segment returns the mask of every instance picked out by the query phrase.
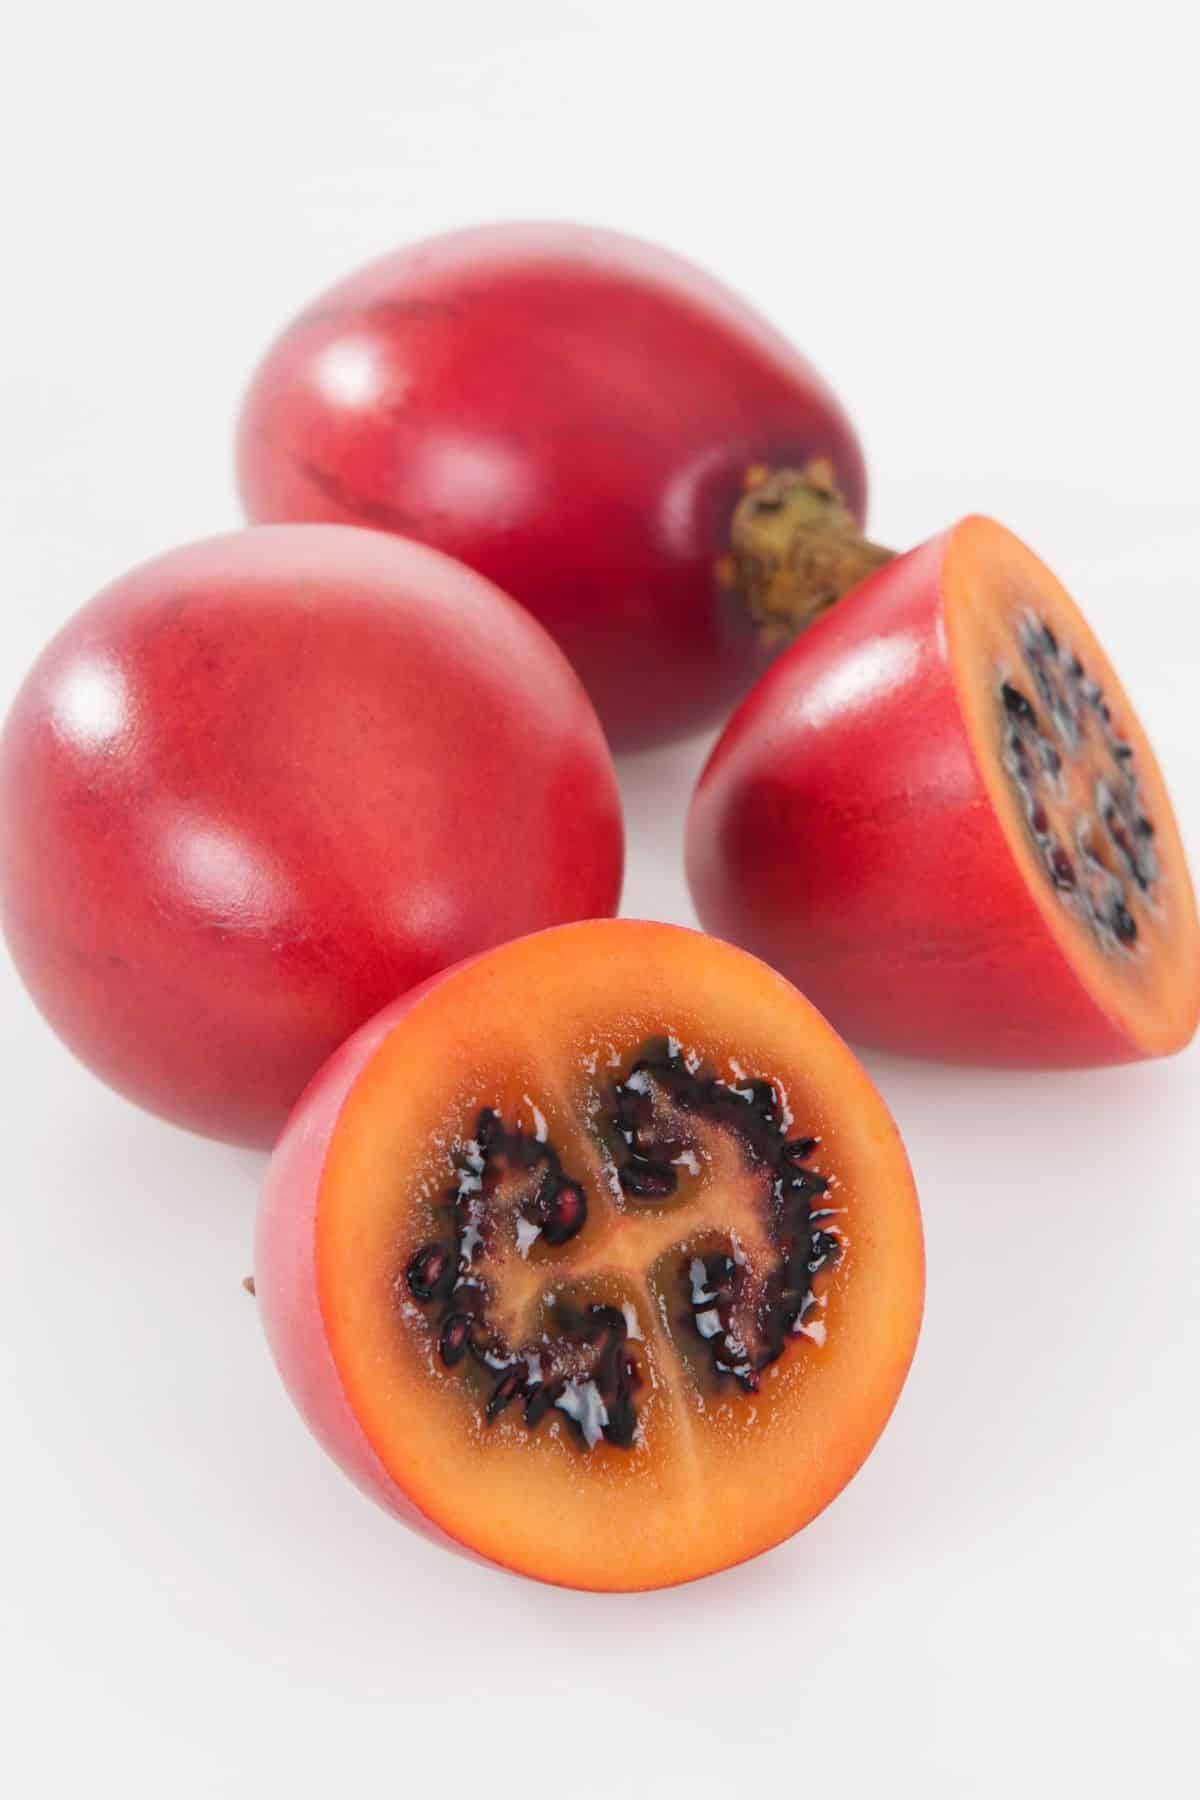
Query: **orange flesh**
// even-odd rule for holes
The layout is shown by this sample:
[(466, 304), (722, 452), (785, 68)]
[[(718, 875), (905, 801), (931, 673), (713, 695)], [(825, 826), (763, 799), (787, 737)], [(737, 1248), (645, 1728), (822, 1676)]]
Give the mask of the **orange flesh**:
[[(1052, 572), (1014, 535), (987, 518), (975, 517), (956, 527), (946, 556), (944, 613), (951, 658), (978, 766), (1016, 861), (1054, 937), (1096, 1002), (1149, 1054), (1168, 1054), (1189, 1042), (1200, 1014), (1200, 924), (1179, 832), (1154, 754), (1124, 689), (1080, 611)], [(1038, 667), (1067, 705), (1057, 721)], [(1012, 710), (1011, 689), (1028, 701), (1035, 722)], [(1121, 816), (1108, 823), (1103, 795), (1119, 796)], [(1056, 876), (1051, 858), (1061, 849), (1069, 859)], [(1144, 837), (1129, 828), (1138, 817), (1148, 822)], [(1140, 877), (1133, 874), (1129, 851), (1137, 860)]]
[[(442, 1529), (496, 1562), (546, 1580), (586, 1588), (633, 1589), (684, 1581), (755, 1555), (793, 1533), (838, 1493), (871, 1448), (895, 1403), (915, 1345), (924, 1288), (919, 1212), (906, 1159), (890, 1116), (852, 1053), (795, 990), (763, 965), (726, 945), (674, 927), (607, 920), (559, 929), (508, 945), (458, 972), (420, 1001), (387, 1038), (346, 1099), (324, 1168), (317, 1213), (318, 1280), (323, 1316), (339, 1378), (364, 1433), (391, 1476)], [(834, 1209), (840, 1254), (813, 1276), (813, 1299), (754, 1394), (712, 1371), (702, 1339), (682, 1320), (677, 1281), (693, 1250), (734, 1236), (751, 1254), (764, 1227), (761, 1182), (727, 1132), (700, 1121), (674, 1199), (635, 1205), (620, 1191), (597, 1119), (608, 1085), (648, 1041), (670, 1035), (728, 1082), (765, 1077), (785, 1103), (790, 1134), (820, 1137), (814, 1163), (833, 1183), (820, 1207)], [(431, 1321), (404, 1284), (411, 1257), (438, 1232), (451, 1167), (485, 1106), (532, 1136), (545, 1135), (587, 1194), (587, 1224), (568, 1244), (517, 1246), (514, 1210), (485, 1256), (496, 1309), (514, 1339), (539, 1327), (547, 1294), (624, 1308), (639, 1376), (637, 1437), (628, 1449), (599, 1440), (590, 1447), (559, 1412), (530, 1429), (516, 1405), (486, 1424), (478, 1376), (441, 1366)]]

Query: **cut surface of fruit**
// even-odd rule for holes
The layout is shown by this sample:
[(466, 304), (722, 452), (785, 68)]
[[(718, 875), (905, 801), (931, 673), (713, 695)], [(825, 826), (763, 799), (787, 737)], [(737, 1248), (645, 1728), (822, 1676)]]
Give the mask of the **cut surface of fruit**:
[(961, 525), (946, 553), (945, 614), (950, 653), (975, 756), (1010, 847), (1052, 933), (1122, 1030), (1152, 1054), (1179, 1048), (1195, 1030), (1200, 979), (1200, 933), (1186, 861), (1164, 782), (1145, 732), (1104, 651), (1061, 583), (1019, 539), (990, 521), (976, 518)]
[(384, 1013), (338, 1054), (301, 1103), (275, 1155), (260, 1218), (255, 1279), (269, 1337), (285, 1378), (316, 1433), (359, 1483), (398, 1515), (456, 1547), (537, 1579), (597, 1590), (648, 1588), (693, 1579), (770, 1548), (809, 1521), (853, 1475), (885, 1425), (912, 1357), (923, 1303), (923, 1255), (915, 1192), (897, 1131), (864, 1071), (826, 1022), (782, 978), (737, 950), (678, 927), (604, 920), (542, 932), (466, 963)]
[(1143, 729), (1101, 646), (1059, 581), (1012, 532), (975, 516), (875, 573), (792, 647), (734, 715), (701, 776), (688, 821), (689, 882), (703, 924), (767, 959), (800, 985), (850, 1037), (922, 1054), (1023, 1066), (1090, 1065), (1172, 1052), (1190, 1040), (1200, 1009), (1200, 931), (1186, 861), (1163, 780)]

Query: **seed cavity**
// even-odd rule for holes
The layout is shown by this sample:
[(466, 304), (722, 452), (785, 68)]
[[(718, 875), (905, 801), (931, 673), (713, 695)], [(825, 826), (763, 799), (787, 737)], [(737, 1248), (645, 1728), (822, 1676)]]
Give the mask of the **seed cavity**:
[[(1116, 729), (1104, 694), (1073, 650), (1063, 646), (1046, 622), (1030, 612), (1018, 632), (1025, 673), (1005, 672), (997, 685), (1004, 730), (1004, 763), (1021, 799), (1032, 839), (1054, 889), (1085, 921), (1102, 945), (1115, 951), (1132, 949), (1139, 937), (1138, 908), (1153, 904), (1160, 866), (1152, 845), (1153, 827), (1141, 804), (1133, 747)], [(1026, 689), (1032, 685), (1038, 704)]]
[(812, 1207), (821, 1205), (830, 1187), (829, 1178), (807, 1165), (821, 1143), (817, 1136), (787, 1137), (777, 1087), (762, 1077), (728, 1081), (686, 1056), (674, 1040), (663, 1038), (648, 1046), (625, 1079), (613, 1085), (606, 1136), (623, 1194), (642, 1202), (643, 1168), (674, 1166), (693, 1148), (687, 1134), (699, 1121), (726, 1134), (738, 1144), (744, 1164), (762, 1188), (766, 1248), (753, 1255), (726, 1240), (690, 1257), (680, 1272), (680, 1292), (684, 1301), (683, 1323), (707, 1350), (713, 1374), (756, 1392), (762, 1372), (779, 1357), (811, 1302), (813, 1273), (837, 1255), (838, 1237), (814, 1226)]
[[(644, 1338), (634, 1304), (610, 1304), (604, 1285), (621, 1277), (605, 1264), (605, 1232), (620, 1228), (617, 1199), (566, 1169), (535, 1106), (535, 1133), (508, 1126), (495, 1108), (480, 1111), (472, 1137), (450, 1151), (451, 1179), (434, 1210), (435, 1230), (408, 1260), (398, 1284), (399, 1294), (427, 1311), (436, 1363), (468, 1384), (486, 1429), (505, 1416), (535, 1431), (553, 1416), (584, 1451), (602, 1443), (625, 1450), (637, 1443), (639, 1396), (647, 1386), (636, 1346)], [(727, 1079), (666, 1036), (650, 1040), (622, 1074), (596, 1089), (590, 1125), (605, 1158), (611, 1158), (622, 1208), (662, 1245), (661, 1220), (675, 1206), (691, 1206), (677, 1246), (662, 1254), (678, 1268), (663, 1323), (696, 1349), (684, 1358), (694, 1378), (756, 1392), (762, 1373), (801, 1334), (821, 1343), (823, 1333), (803, 1322), (816, 1303), (814, 1276), (841, 1255), (842, 1241), (828, 1198), (831, 1180), (812, 1164), (822, 1142), (817, 1135), (789, 1135), (778, 1087), (762, 1077)], [(718, 1140), (752, 1196), (746, 1240), (704, 1226), (703, 1195)]]

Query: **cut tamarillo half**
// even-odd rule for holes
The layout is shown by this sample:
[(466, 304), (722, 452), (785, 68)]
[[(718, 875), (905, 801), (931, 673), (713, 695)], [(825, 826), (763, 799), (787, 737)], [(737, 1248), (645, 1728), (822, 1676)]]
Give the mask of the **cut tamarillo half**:
[(775, 972), (736, 949), (679, 927), (622, 920), (557, 927), (481, 955), (396, 1002), (350, 1040), (309, 1087), (275, 1151), (259, 1218), (254, 1279), (269, 1340), (285, 1381), (317, 1437), (357, 1482), (394, 1514), (444, 1544), (536, 1579), (591, 1590), (646, 1589), (691, 1580), (758, 1554), (796, 1532), (835, 1496), (865, 1459), (893, 1409), (914, 1350), (923, 1302), (923, 1250), (917, 1202), (903, 1146), (882, 1101), (853, 1054), (811, 1005)]
[(1006, 528), (973, 516), (874, 573), (791, 647), (734, 714), (703, 770), (690, 810), (686, 849), (691, 892), (704, 927), (762, 956), (800, 985), (851, 1039), (933, 1057), (1014, 1066), (1089, 1066), (1173, 1053), (1191, 1039), (1200, 1009), (1200, 931), (1185, 856), (1161, 772), (1133, 707), (1084, 617), (1049, 569)]
[[(785, 338), (728, 289), (678, 256), (617, 233), (566, 224), (510, 223), (458, 231), (406, 247), (349, 276), (306, 308), (267, 349), (245, 397), (238, 433), (238, 481), (248, 517), (257, 522), (316, 521), (364, 525), (424, 540), (493, 579), (540, 620), (576, 667), (616, 747), (665, 742), (720, 720), (804, 618), (860, 577), (872, 559), (853, 526), (865, 516), (865, 469), (853, 427), (821, 376)], [(786, 594), (765, 573), (782, 545), (803, 548), (805, 580), (794, 567)]]

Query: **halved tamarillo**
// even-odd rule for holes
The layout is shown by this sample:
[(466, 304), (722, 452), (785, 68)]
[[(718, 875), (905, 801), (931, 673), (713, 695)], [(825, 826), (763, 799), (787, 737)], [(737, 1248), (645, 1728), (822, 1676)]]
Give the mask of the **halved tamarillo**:
[(784, 979), (736, 949), (679, 927), (620, 920), (557, 927), (483, 954), (388, 1008), (342, 1049), (308, 1090), (275, 1151), (259, 1218), (254, 1277), (269, 1340), (288, 1387), (315, 1433), (357, 1483), (396, 1515), (447, 1545), (546, 1582), (599, 1590), (652, 1588), (690, 1580), (757, 1554), (794, 1533), (839, 1492), (869, 1452), (896, 1401), (915, 1346), (923, 1299), (923, 1250), (916, 1197), (900, 1138), (868, 1076), (822, 1017)]
[(1178, 828), (1148, 739), (1101, 646), (1059, 581), (1027, 547), (996, 522), (974, 516), (876, 572), (801, 638), (747, 697), (714, 749), (693, 796), (686, 842), (694, 904), (705, 927), (761, 955), (801, 985), (849, 1037), (922, 1055), (1003, 1065), (1086, 1066), (1172, 1053), (1192, 1037), (1200, 1008), (1200, 928)]
[(594, 710), (561, 653), (528, 615), (476, 574), (425, 547), (346, 527), (286, 526), (243, 531), (178, 549), (126, 575), (69, 620), (25, 681), (0, 738), (0, 914), (15, 960), (43, 1014), (84, 1062), (134, 1100), (189, 1127), (238, 1142), (270, 1145), (308, 1080), (348, 1034), (392, 998), (466, 955), (535, 928), (616, 910), (621, 884), (624, 833), (612, 764)]
[[(344, 280), (302, 312), (265, 354), (244, 401), (238, 436), (239, 482), (248, 517), (258, 521), (323, 520), (397, 531), (448, 552), (495, 581), (541, 620), (577, 668), (616, 746), (662, 742), (718, 720), (806, 615), (862, 575), (866, 551), (808, 532), (810, 562), (804, 594), (770, 606), (756, 571), (785, 528), (804, 536), (813, 517), (862, 521), (866, 493), (862, 454), (844, 411), (809, 362), (735, 295), (681, 258), (616, 233), (567, 225), (508, 224), (459, 231), (402, 249)], [(764, 492), (760, 510), (738, 509), (745, 483)], [(779, 488), (796, 503), (779, 507)]]

